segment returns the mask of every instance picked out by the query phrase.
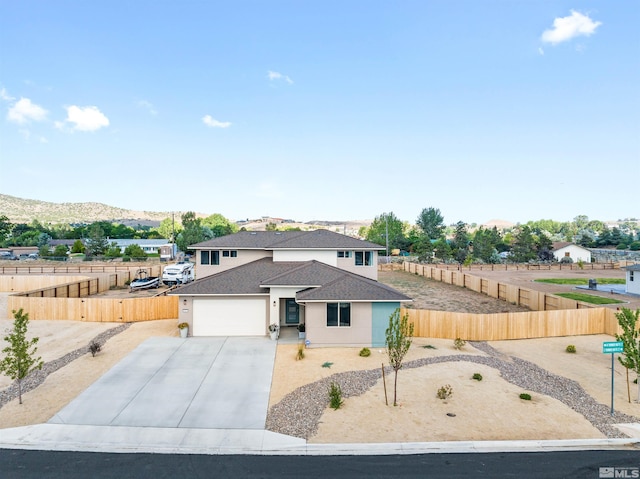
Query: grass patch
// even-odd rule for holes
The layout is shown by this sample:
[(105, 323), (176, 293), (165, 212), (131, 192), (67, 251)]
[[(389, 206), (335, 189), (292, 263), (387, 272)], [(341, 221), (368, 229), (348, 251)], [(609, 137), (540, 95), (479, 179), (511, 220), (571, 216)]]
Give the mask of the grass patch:
[[(574, 278), (545, 278), (533, 280), (536, 282), (556, 284), (567, 285), (588, 285), (588, 279)], [(625, 284), (627, 281), (623, 278), (596, 278), (597, 284)]]
[(556, 293), (556, 295), (569, 299), (580, 301), (592, 304), (609, 304), (622, 303), (624, 302), (619, 300), (608, 298), (580, 293)]

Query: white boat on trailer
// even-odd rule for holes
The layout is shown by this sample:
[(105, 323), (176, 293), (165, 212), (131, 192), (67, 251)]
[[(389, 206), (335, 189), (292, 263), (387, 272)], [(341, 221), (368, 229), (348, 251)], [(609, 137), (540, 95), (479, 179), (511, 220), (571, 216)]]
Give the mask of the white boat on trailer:
[(131, 292), (138, 290), (143, 290), (153, 288), (159, 288), (160, 278), (158, 277), (149, 276), (149, 273), (143, 269), (139, 269), (136, 274), (134, 280), (132, 280), (129, 286)]

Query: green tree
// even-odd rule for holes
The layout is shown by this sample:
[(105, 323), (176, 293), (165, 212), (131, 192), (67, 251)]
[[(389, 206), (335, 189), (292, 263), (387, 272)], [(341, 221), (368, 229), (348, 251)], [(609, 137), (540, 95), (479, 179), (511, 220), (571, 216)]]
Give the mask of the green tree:
[(387, 233), (388, 238), (389, 254), (392, 249), (403, 249), (407, 243), (404, 234), (404, 223), (396, 217), (393, 212), (389, 213), (383, 213), (375, 218), (366, 232), (366, 240), (383, 246), (387, 246)]
[(277, 224), (272, 222), (268, 222), (265, 227), (265, 231), (277, 231), (278, 229)]
[(517, 228), (514, 235), (514, 242), (511, 253), (511, 259), (515, 262), (524, 263), (533, 260), (537, 258), (537, 249), (534, 236), (528, 226), (524, 225)]
[(12, 230), (12, 225), (8, 217), (4, 215), (0, 215), (0, 243), (3, 244), (11, 234)]
[(58, 260), (66, 260), (68, 251), (69, 250), (67, 246), (63, 244), (58, 244), (54, 249), (53, 253), (53, 257)]
[(444, 219), (440, 212), (441, 210), (431, 207), (422, 210), (416, 222), (417, 225), (428, 239), (435, 240), (442, 238), (445, 230)]
[(118, 258), (122, 256), (121, 249), (117, 244), (117, 242), (112, 242), (109, 247), (106, 251), (105, 253), (105, 257), (110, 259), (114, 258)]
[(147, 256), (143, 249), (137, 244), (130, 244), (125, 248), (124, 252), (124, 256), (128, 257), (135, 260), (146, 260)]
[(88, 234), (89, 236), (86, 242), (85, 250), (88, 255), (93, 256), (101, 255), (105, 253), (109, 246), (109, 243), (105, 232), (100, 223), (94, 223), (89, 227)]
[(174, 218), (164, 218), (161, 222), (157, 229), (157, 231), (161, 238), (167, 238), (171, 242), (175, 242), (178, 234), (183, 230), (182, 225), (179, 220), (175, 220)]
[(464, 222), (460, 221), (456, 223), (455, 228), (454, 237), (452, 243), (452, 254), (456, 261), (461, 264), (465, 262), (469, 253), (469, 235), (467, 230), (467, 226)]
[(201, 219), (196, 217), (195, 212), (190, 211), (183, 214), (181, 218), (181, 222), (183, 226), (183, 230), (178, 237), (176, 241), (178, 248), (182, 251), (189, 251), (189, 246), (202, 242), (204, 239), (203, 229), (201, 223)]
[(229, 220), (221, 214), (215, 213), (205, 218), (202, 222), (202, 226), (209, 228), (211, 230), (213, 237), (219, 237), (228, 235), (234, 233), (238, 231), (237, 225)]
[(397, 383), (398, 371), (402, 368), (402, 363), (411, 345), (414, 331), (414, 324), (409, 322), (408, 313), (401, 317), (399, 308), (390, 316), (389, 325), (385, 332), (387, 352), (390, 364), (394, 371), (394, 394), (393, 405), (397, 407)]
[(17, 311), (13, 310), (12, 312), (14, 316), (13, 331), (3, 338), (10, 344), (1, 351), (5, 356), (0, 363), (0, 373), (4, 374), (18, 383), (19, 404), (22, 404), (22, 381), (33, 370), (42, 368), (43, 363), (40, 357), (34, 357), (37, 350), (36, 345), (40, 339), (36, 337), (28, 341), (26, 335), (28, 327), (28, 313), (24, 313), (22, 308)]
[(638, 391), (637, 402), (640, 402), (640, 346), (638, 342), (640, 333), (638, 329), (638, 321), (640, 314), (640, 309), (634, 312), (627, 308), (622, 307), (620, 313), (616, 313), (616, 317), (622, 330), (622, 334), (616, 334), (616, 340), (624, 342), (622, 355), (618, 357), (621, 364), (626, 368), (627, 374), (627, 382), (629, 401), (630, 403), (629, 382), (628, 371), (631, 370), (635, 371), (638, 384)]
[(80, 239), (76, 239), (78, 240), (75, 240), (72, 246), (71, 251), (72, 254), (77, 253), (84, 253), (85, 249), (84, 245)]

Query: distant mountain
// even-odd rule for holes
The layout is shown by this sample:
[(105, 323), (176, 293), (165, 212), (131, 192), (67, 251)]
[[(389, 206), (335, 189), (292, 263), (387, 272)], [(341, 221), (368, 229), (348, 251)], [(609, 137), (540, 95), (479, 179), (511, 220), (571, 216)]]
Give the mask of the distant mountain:
[[(110, 206), (100, 203), (91, 202), (87, 203), (55, 203), (21, 198), (0, 194), (0, 216), (5, 215), (13, 223), (30, 223), (34, 220), (44, 223), (76, 223), (102, 221), (118, 222), (124, 224), (134, 225), (138, 224), (156, 226), (163, 219), (171, 216), (171, 212), (154, 212), (129, 210)], [(183, 214), (176, 212), (176, 218)]]

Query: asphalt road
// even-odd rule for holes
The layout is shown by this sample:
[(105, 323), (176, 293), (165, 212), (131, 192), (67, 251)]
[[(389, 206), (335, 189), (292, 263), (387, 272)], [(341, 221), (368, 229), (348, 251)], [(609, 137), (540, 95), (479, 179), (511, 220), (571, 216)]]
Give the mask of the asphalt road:
[(640, 472), (640, 451), (598, 451), (523, 453), (448, 454), (374, 456), (232, 456), (84, 453), (14, 450), (0, 450), (0, 475), (1, 479), (137, 478), (148, 479), (179, 478), (348, 478), (496, 478), (543, 479), (547, 478), (600, 479), (600, 467), (617, 468), (613, 477), (631, 478)]

